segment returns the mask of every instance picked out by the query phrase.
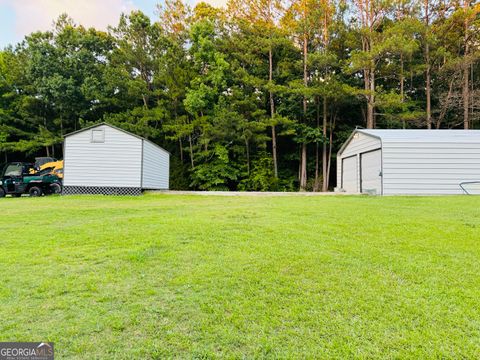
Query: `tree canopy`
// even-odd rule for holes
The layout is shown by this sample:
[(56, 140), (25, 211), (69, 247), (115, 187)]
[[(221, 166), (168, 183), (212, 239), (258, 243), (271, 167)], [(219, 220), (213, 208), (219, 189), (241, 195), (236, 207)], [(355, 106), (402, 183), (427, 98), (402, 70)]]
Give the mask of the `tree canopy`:
[(61, 158), (63, 135), (88, 125), (106, 121), (154, 141), (171, 152), (171, 187), (178, 189), (282, 191), (293, 190), (326, 190), (335, 184), (330, 180), (336, 151), (355, 126), (386, 128), (480, 128), (480, 5), (469, 0), (447, 2), (435, 0), (286, 0), (230, 0), (224, 9), (199, 2), (193, 9), (180, 0), (168, 0), (158, 7), (158, 17), (153, 19), (138, 11), (122, 15), (117, 24), (104, 31), (79, 26), (66, 14), (59, 17), (50, 31), (31, 33), (21, 43), (0, 50), (0, 151), (5, 161), (27, 159), (41, 155)]

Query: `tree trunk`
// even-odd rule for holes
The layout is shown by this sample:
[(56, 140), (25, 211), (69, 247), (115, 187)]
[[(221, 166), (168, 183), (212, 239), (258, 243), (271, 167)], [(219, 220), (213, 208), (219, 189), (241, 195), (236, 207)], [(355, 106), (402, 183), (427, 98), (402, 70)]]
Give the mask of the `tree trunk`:
[(322, 176), (323, 180), (322, 185), (322, 190), (323, 192), (327, 192), (329, 183), (328, 178), (329, 175), (328, 172), (327, 156), (328, 158), (327, 149), (327, 145), (326, 141), (327, 133), (327, 99), (325, 96), (323, 99), (323, 135), (322, 158)]
[(375, 78), (374, 69), (373, 67), (369, 69), (369, 87), (370, 85), (369, 91), (370, 91), (368, 104), (367, 109), (367, 129), (371, 129), (375, 128), (374, 106), (375, 98), (374, 91), (375, 93)]
[(194, 169), (194, 162), (193, 151), (193, 147), (191, 135), (189, 135), (189, 147), (191, 163), (191, 168)]
[[(320, 159), (319, 161), (320, 153), (320, 146), (318, 142), (316, 142), (315, 145), (315, 174), (313, 191), (318, 192), (320, 188)], [(316, 107), (316, 124), (317, 128), (320, 128), (320, 115), (319, 104), (319, 100), (318, 95), (315, 99)]]
[(473, 62), (470, 66), (470, 93), (470, 120), (471, 128), (474, 128), (474, 123), (473, 125), (475, 107), (474, 86), (475, 81), (474, 74), (474, 65)]
[(148, 104), (147, 99), (145, 95), (142, 95), (142, 99), (144, 108), (147, 109), (148, 109)]
[(453, 91), (453, 84), (455, 79), (453, 76), (449, 83), (449, 88), (446, 99), (442, 102), (441, 108), (439, 116), (436, 121), (436, 129), (440, 129), (441, 125), (442, 122), (448, 110)]
[[(175, 124), (179, 125), (178, 124), (178, 115), (177, 111), (178, 99), (176, 96), (174, 99), (174, 114)], [(179, 142), (180, 158), (182, 165), (184, 160), (183, 151), (183, 143), (182, 138), (183, 137), (179, 136)]]
[(427, 127), (428, 129), (432, 129), (431, 107), (431, 80), (429, 58), (429, 46), (427, 43), (427, 47), (426, 52), (427, 52), (426, 59), (427, 63), (426, 74), (426, 107)]
[(464, 129), (470, 129), (469, 116), (469, 99), (470, 95), (469, 82), (469, 66), (467, 62), (467, 58), (469, 54), (469, 47), (468, 32), (469, 24), (468, 15), (469, 1), (464, 0), (464, 9), (465, 13), (464, 28), (465, 33), (464, 36), (464, 55), (463, 78), (462, 94), (463, 102), (463, 117)]
[(367, 93), (366, 97), (367, 101), (366, 124), (367, 129), (374, 129), (374, 98), (373, 94), (374, 88), (374, 83), (373, 72), (371, 68), (364, 70), (364, 75), (365, 89)]
[[(279, 178), (278, 177), (277, 150), (276, 131), (274, 123), (275, 107), (273, 93), (270, 89), (269, 94), (270, 109), (272, 124), (271, 128), (272, 138), (272, 154), (274, 170), (274, 174), (275, 178)], [(270, 44), (269, 51), (269, 80), (271, 84), (273, 77), (273, 57), (271, 45)]]
[[(366, 118), (366, 127), (370, 129), (374, 128), (374, 92), (375, 88), (374, 81), (374, 60), (372, 59), (369, 67), (363, 69), (364, 77), (364, 87), (366, 94), (367, 105)], [(373, 24), (370, 24), (369, 18), (370, 14), (368, 3), (365, 6), (365, 15), (362, 9), (361, 13), (364, 17), (362, 20), (363, 25), (368, 27), (368, 31), (372, 31)], [(372, 43), (372, 39), (368, 36), (362, 36), (362, 50), (365, 52), (371, 53)], [(363, 10), (363, 4), (361, 1), (362, 8)]]
[(328, 190), (329, 184), (331, 166), (332, 151), (333, 145), (333, 132), (335, 127), (336, 117), (337, 116), (333, 116), (333, 120), (330, 123), (329, 141), (328, 148), (327, 170), (326, 175), (326, 187)]
[(403, 104), (404, 100), (404, 85), (405, 81), (404, 70), (404, 63), (403, 54), (404, 53), (400, 54), (400, 89), (401, 101)]
[(180, 158), (183, 165), (184, 158), (183, 155), (183, 146), (182, 139), (183, 138), (179, 137), (179, 142)]
[[(404, 85), (405, 81), (404, 70), (404, 66), (403, 53), (401, 53), (400, 56), (400, 93), (402, 105), (404, 102)], [(402, 120), (403, 129), (407, 128), (406, 127), (406, 122), (404, 118)]]
[(273, 159), (274, 173), (274, 177), (277, 178), (278, 178), (278, 173), (277, 156), (277, 152), (276, 147), (277, 149), (276, 138), (276, 129), (275, 125), (272, 125), (271, 129), (272, 135), (272, 151)]
[(469, 89), (469, 70), (468, 66), (465, 66), (465, 68), (463, 72), (463, 85), (462, 89), (463, 107), (463, 119), (464, 129), (468, 129), (470, 128), (469, 119), (469, 96), (470, 98)]
[[(305, 191), (307, 183), (307, 144), (303, 142), (302, 146), (301, 155), (300, 180), (300, 191)], [(307, 44), (308, 46), (308, 40), (307, 35), (308, 34), (304, 33), (303, 40), (303, 74), (304, 86), (306, 87), (308, 83), (307, 66), (308, 49)], [(305, 94), (303, 97), (303, 106), (304, 120), (306, 123), (307, 117), (307, 98)]]
[(372, 34), (375, 32), (375, 11), (376, 3), (370, 0), (366, 0), (364, 6), (365, 11), (363, 23), (366, 26), (367, 34), (364, 39), (363, 43), (365, 52), (366, 50), (371, 58), (370, 64), (367, 70), (368, 74), (368, 83), (364, 84), (368, 93), (367, 102), (367, 128), (371, 129), (375, 127), (375, 64), (375, 60), (372, 51), (374, 46), (373, 41), (374, 38)]
[(247, 162), (247, 174), (250, 175), (250, 157), (249, 146), (249, 142), (247, 138), (245, 138), (245, 142)]
[(301, 150), (301, 157), (300, 178), (300, 191), (306, 191), (307, 179), (307, 172), (306, 174), (307, 168), (307, 144), (303, 142)]
[(431, 77), (430, 54), (428, 32), (429, 34), (429, 0), (425, 0), (424, 4), (425, 8), (425, 21), (427, 36), (426, 35), (425, 53), (425, 57), (426, 71), (425, 75), (426, 77), (425, 81), (426, 93), (426, 117), (427, 129), (432, 129), (431, 106)]

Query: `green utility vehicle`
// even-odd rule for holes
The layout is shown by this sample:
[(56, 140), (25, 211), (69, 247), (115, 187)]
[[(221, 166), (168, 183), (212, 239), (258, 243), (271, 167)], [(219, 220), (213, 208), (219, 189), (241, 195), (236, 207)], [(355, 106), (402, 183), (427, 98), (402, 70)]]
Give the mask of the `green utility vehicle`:
[(31, 171), (35, 168), (33, 164), (20, 162), (16, 162), (12, 163), (8, 163), (4, 168), (0, 180), (0, 197), (3, 197), (8, 194), (14, 197), (19, 197), (23, 194), (28, 194), (31, 196), (37, 196), (61, 193), (62, 189), (61, 180), (56, 175), (48, 174), (42, 174), (42, 172)]

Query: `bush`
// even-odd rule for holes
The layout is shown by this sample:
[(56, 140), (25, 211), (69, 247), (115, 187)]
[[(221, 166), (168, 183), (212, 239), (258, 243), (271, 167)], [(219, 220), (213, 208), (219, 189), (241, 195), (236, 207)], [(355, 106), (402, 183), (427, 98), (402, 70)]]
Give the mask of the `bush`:
[(273, 164), (270, 154), (266, 153), (261, 153), (259, 157), (252, 162), (252, 169), (248, 177), (249, 178), (244, 179), (239, 183), (238, 188), (241, 191), (278, 191), (279, 183), (278, 179), (274, 177)]
[(202, 162), (193, 169), (191, 186), (201, 190), (224, 191), (228, 191), (229, 189), (228, 183), (238, 179), (239, 169), (230, 163), (228, 151), (223, 145), (216, 145), (213, 151), (205, 152), (202, 156)]

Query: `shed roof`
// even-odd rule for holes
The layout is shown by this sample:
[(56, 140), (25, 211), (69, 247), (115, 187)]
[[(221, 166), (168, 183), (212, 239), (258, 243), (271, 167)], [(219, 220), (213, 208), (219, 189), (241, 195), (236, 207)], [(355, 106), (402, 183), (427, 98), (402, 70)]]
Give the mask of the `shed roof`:
[(160, 146), (156, 144), (151, 141), (140, 136), (127, 131), (123, 129), (105, 122), (95, 124), (75, 131), (64, 135), (63, 137), (65, 138), (78, 133), (95, 128), (101, 126), (107, 126), (132, 136), (147, 142), (162, 150), (170, 155), (170, 152), (166, 150)]
[(442, 129), (438, 130), (416, 129), (357, 129), (355, 131), (379, 138), (383, 141), (392, 142), (441, 142), (456, 143), (475, 142), (480, 144), (480, 130), (458, 130)]

